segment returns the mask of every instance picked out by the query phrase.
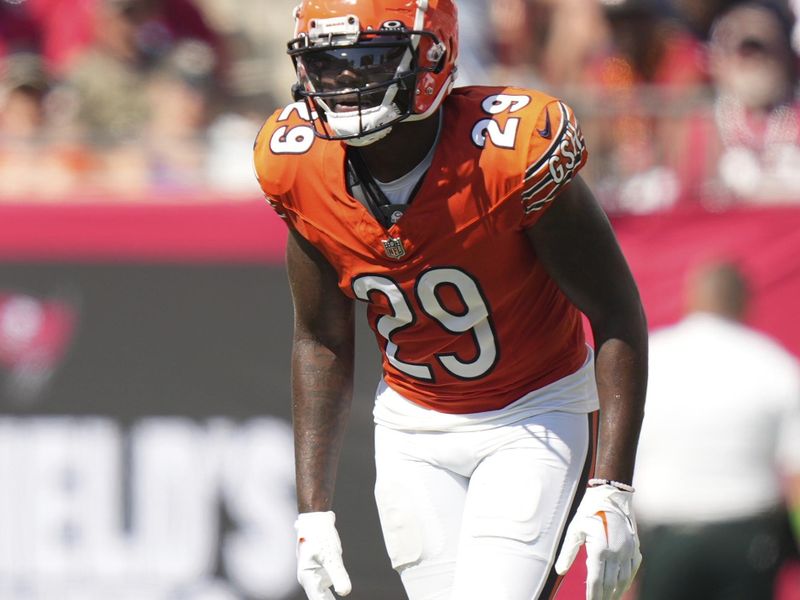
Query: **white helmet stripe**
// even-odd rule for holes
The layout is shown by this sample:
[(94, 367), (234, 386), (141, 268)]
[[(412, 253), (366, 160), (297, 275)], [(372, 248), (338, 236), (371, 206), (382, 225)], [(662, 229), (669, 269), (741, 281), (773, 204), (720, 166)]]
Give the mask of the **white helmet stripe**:
[(298, 38), (299, 34), (300, 19), (299, 17), (302, 6), (302, 4), (298, 4), (293, 10), (294, 26), (294, 32), (293, 39)]
[[(416, 13), (413, 29), (418, 31), (423, 29), (425, 16), (428, 6), (428, 0), (417, 0), (418, 7)], [(412, 37), (412, 46), (415, 51), (419, 45), (421, 38), (418, 34)]]

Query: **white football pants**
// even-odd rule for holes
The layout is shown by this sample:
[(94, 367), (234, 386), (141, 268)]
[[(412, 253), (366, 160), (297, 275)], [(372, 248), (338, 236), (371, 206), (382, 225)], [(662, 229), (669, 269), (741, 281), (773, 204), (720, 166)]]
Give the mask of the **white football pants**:
[(507, 426), (469, 432), (407, 432), (376, 425), (376, 456), (377, 476), (375, 494), (386, 546), (393, 568), (399, 572), (409, 600), (532, 600), (552, 598), (560, 581), (553, 567), (569, 519), (577, 506), (593, 465), (595, 442), (596, 415), (550, 412)]

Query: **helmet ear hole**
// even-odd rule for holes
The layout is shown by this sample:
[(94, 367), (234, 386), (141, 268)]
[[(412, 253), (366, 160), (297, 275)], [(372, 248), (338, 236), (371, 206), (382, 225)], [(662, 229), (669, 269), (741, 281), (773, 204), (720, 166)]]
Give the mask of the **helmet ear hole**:
[(437, 74), (441, 73), (447, 63), (448, 53), (447, 47), (441, 42), (437, 42), (428, 49), (426, 58), (431, 62), (435, 64), (432, 69), (433, 74)]
[(444, 43), (440, 42), (441, 50), (437, 63), (433, 70), (433, 74), (440, 74), (448, 63), (450, 59), (450, 55), (455, 49), (454, 40), (451, 36), (447, 41), (448, 43), (446, 47)]
[(439, 59), (433, 71), (435, 75), (441, 73), (445, 66), (447, 62), (447, 51), (446, 49)]

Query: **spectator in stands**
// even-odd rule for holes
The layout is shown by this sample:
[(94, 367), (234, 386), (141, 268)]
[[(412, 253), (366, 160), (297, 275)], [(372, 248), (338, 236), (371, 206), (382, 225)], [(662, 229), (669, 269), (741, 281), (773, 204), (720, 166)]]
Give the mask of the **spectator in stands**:
[(0, 60), (7, 54), (15, 52), (35, 52), (39, 50), (42, 39), (42, 33), (39, 26), (27, 11), (25, 5), (18, 2), (10, 2), (6, 0), (0, 0)]
[(710, 32), (711, 27), (716, 18), (734, 4), (742, 0), (670, 0), (671, 5), (674, 7), (681, 20), (702, 40), (707, 40)]
[(52, 84), (38, 55), (30, 53), (13, 53), (0, 60), (0, 198), (23, 199), (27, 201), (39, 197), (49, 197), (70, 191), (88, 167), (86, 150), (71, 144), (50, 127), (52, 110), (47, 106), (51, 99)]
[(133, 137), (139, 133), (147, 117), (147, 101), (145, 89), (146, 75), (146, 56), (137, 39), (137, 29), (147, 16), (147, 8), (143, 0), (100, 0), (94, 18), (94, 43), (77, 61), (67, 74), (67, 82), (77, 90), (80, 100), (80, 121), (94, 138), (113, 139)]
[(712, 29), (710, 48), (711, 71), (717, 95), (713, 115), (714, 135), (710, 135), (706, 152), (716, 164), (716, 186), (710, 192), (733, 201), (761, 202), (800, 201), (800, 106), (797, 102), (796, 90), (798, 81), (797, 58), (791, 45), (792, 17), (778, 5), (763, 0), (738, 4), (720, 17)]
[[(147, 79), (151, 68), (164, 60), (180, 41), (194, 39), (202, 41), (202, 36), (211, 32), (200, 27), (203, 22), (198, 13), (188, 10), (192, 6), (189, 0), (97, 0), (94, 25), (94, 41), (91, 47), (83, 53), (68, 73), (68, 80), (78, 90), (81, 100), (81, 120), (93, 135), (115, 139), (136, 137), (148, 119)], [(215, 67), (221, 63), (217, 46), (205, 43), (213, 50)], [(198, 38), (185, 37), (192, 32), (197, 32)]]
[(142, 93), (144, 104), (144, 118), (132, 136), (104, 139), (98, 154), (98, 168), (97, 187), (115, 198), (129, 201), (169, 194), (171, 201), (177, 199), (176, 194), (192, 192), (186, 196), (198, 201), (200, 192), (205, 191), (206, 173), (206, 131), (217, 89), (214, 73), (216, 58), (213, 48), (198, 40), (185, 40), (178, 43), (152, 68), (142, 72)]
[[(525, 0), (498, 0), (490, 3), (485, 3), (483, 14), (485, 20), (480, 29), (476, 33), (489, 39), (492, 45), (493, 58), (498, 64), (508, 67), (521, 67), (535, 70), (538, 66), (536, 62), (529, 60), (536, 54), (533, 50), (536, 44), (535, 35), (530, 35), (537, 24), (531, 20), (531, 7), (539, 2), (529, 2)], [(474, 10), (472, 16), (468, 15), (467, 23), (461, 23), (460, 29), (466, 29), (467, 25), (474, 16)]]
[(219, 190), (230, 196), (236, 195), (251, 198), (253, 177), (251, 164), (252, 142), (263, 123), (264, 107), (269, 106), (273, 99), (272, 95), (267, 93), (259, 95), (242, 95), (226, 100), (224, 110), (217, 113), (207, 131), (207, 150), (205, 171), (207, 176), (207, 182), (211, 188)]
[(206, 146), (205, 132), (211, 116), (211, 110), (216, 91), (214, 73), (216, 58), (213, 49), (205, 43), (195, 40), (178, 43), (148, 80), (149, 117), (145, 127), (143, 139), (148, 158), (151, 186), (158, 191), (197, 188), (205, 178), (204, 166)]
[(602, 49), (609, 36), (599, 0), (500, 0), (493, 2), (473, 0), (467, 3), (464, 18), (459, 14), (463, 31), (471, 31), (475, 38), (481, 38), (484, 47), (474, 51), (471, 44), (462, 45), (465, 51), (476, 55), (468, 58), (467, 69), (479, 59), (485, 62), (486, 77), (489, 81), (506, 82), (511, 81), (522, 87), (532, 87), (558, 93), (567, 92), (582, 82), (588, 59)]
[(494, 62), (492, 46), (495, 42), (494, 36), (487, 32), (485, 25), (491, 18), (490, 4), (484, 0), (462, 0), (459, 4), (460, 39), (459, 60), (459, 85), (475, 85), (477, 81), (485, 85)]
[(609, 47), (589, 65), (587, 83), (599, 83), (605, 87), (614, 89), (627, 87), (632, 84), (654, 85), (664, 88), (681, 88), (703, 84), (707, 81), (702, 46), (699, 39), (682, 25), (666, 0), (601, 0), (609, 28)]
[(610, 210), (645, 212), (670, 206), (676, 201), (680, 189), (677, 176), (669, 167), (675, 159), (675, 136), (673, 120), (702, 94), (708, 81), (703, 45), (677, 18), (667, 3), (662, 0), (604, 0), (603, 4), (608, 33), (606, 48), (588, 60), (582, 83), (590, 92), (582, 94), (588, 109), (600, 106), (605, 108), (597, 117), (583, 120), (587, 135), (594, 139), (595, 171), (601, 175), (597, 188), (602, 202)]
[(691, 276), (687, 296), (688, 315), (680, 322), (650, 336), (650, 373), (647, 410), (638, 451), (634, 484), (637, 490), (637, 516), (642, 528), (642, 551), (646, 559), (639, 577), (640, 600), (771, 600), (774, 580), (785, 549), (792, 544), (786, 517), (784, 477), (800, 483), (800, 369), (796, 360), (773, 340), (743, 324), (749, 300), (748, 284), (739, 267), (721, 260), (702, 265)]
[(587, 65), (592, 58), (603, 51), (609, 44), (610, 28), (605, 15), (602, 3), (595, 0), (539, 0), (533, 4), (532, 21), (538, 25), (534, 31), (539, 30), (538, 36), (541, 40), (539, 52), (538, 68), (546, 85), (562, 90), (570, 96), (580, 97), (580, 93), (575, 88), (584, 85)]
[(48, 69), (58, 76), (69, 71), (84, 52), (91, 47), (95, 40), (96, 14), (105, 10), (106, 4), (116, 5), (123, 11), (140, 12), (139, 34), (140, 42), (151, 51), (158, 51), (178, 40), (190, 38), (202, 40), (221, 52), (222, 46), (219, 36), (208, 24), (193, 0), (79, 0), (24, 0), (25, 7), (43, 33), (42, 50)]
[(49, 88), (48, 80), (37, 54), (17, 52), (0, 59), (0, 140), (7, 142), (32, 139), (39, 136), (44, 117), (43, 100)]

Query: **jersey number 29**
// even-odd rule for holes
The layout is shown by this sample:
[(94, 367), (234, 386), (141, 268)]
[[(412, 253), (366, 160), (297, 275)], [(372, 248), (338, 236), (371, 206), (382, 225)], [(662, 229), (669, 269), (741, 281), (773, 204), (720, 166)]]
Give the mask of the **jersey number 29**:
[[(498, 350), (487, 304), (476, 281), (468, 274), (456, 268), (434, 268), (423, 273), (417, 279), (414, 292), (423, 313), (438, 322), (445, 330), (454, 335), (471, 334), (477, 350), (476, 356), (468, 362), (460, 359), (454, 352), (433, 355), (443, 368), (458, 379), (476, 379), (485, 375), (493, 368), (498, 356)], [(369, 303), (372, 292), (378, 292), (387, 297), (394, 315), (383, 315), (377, 319), (376, 329), (387, 341), (385, 354), (389, 363), (402, 372), (417, 379), (431, 381), (435, 378), (430, 365), (404, 362), (397, 357), (399, 347), (391, 340), (394, 334), (415, 324), (418, 320), (405, 294), (398, 284), (388, 277), (376, 275), (363, 275), (353, 279), (352, 288), (356, 297)], [(438, 292), (442, 285), (451, 285), (460, 298), (465, 310), (458, 312), (451, 311), (443, 305)]]

